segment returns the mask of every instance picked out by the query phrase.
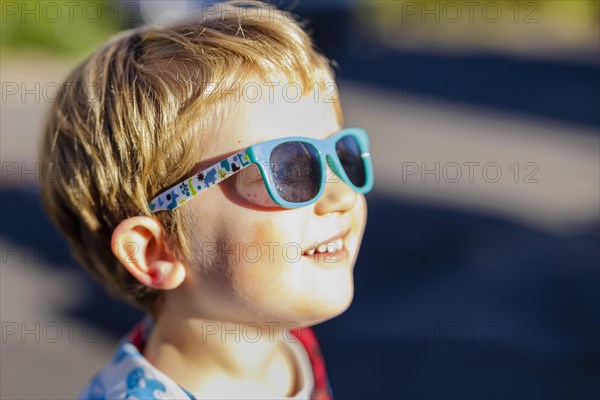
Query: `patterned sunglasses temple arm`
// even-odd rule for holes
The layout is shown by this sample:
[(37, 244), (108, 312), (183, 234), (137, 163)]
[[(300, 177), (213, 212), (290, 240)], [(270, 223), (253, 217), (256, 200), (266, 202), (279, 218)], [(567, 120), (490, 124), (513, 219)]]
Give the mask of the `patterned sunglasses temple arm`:
[(207, 168), (193, 176), (189, 177), (167, 189), (150, 201), (148, 205), (151, 212), (153, 213), (164, 210), (172, 210), (178, 207), (207, 189), (226, 179), (232, 175), (250, 165), (250, 161), (247, 148)]

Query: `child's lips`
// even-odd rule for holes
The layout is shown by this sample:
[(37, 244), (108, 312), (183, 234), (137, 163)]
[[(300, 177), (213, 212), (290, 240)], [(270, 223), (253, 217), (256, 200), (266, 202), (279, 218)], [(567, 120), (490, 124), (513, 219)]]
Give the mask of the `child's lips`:
[(346, 260), (349, 256), (349, 251), (344, 247), (333, 252), (318, 253), (318, 251), (311, 255), (307, 254), (303, 254), (303, 257), (311, 258), (315, 263), (329, 264), (333, 266), (338, 263)]
[(309, 256), (314, 258), (317, 260), (329, 258), (333, 258), (332, 255), (342, 256), (347, 253), (345, 240), (352, 228), (348, 228), (325, 240), (311, 245), (310, 247), (303, 251), (303, 256)]

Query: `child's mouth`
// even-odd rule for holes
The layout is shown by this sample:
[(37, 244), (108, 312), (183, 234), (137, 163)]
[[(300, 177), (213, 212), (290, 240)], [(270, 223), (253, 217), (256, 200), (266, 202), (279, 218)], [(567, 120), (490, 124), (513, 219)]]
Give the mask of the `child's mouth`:
[(303, 252), (303, 256), (312, 258), (314, 262), (335, 263), (347, 258), (349, 254), (344, 242), (346, 237), (349, 233), (351, 229), (347, 229), (342, 232), (327, 240), (312, 246)]
[(315, 252), (311, 254), (306, 253), (302, 255), (305, 257), (310, 257), (315, 263), (334, 264), (343, 261), (348, 258), (349, 254), (348, 250), (344, 247), (331, 252), (328, 251), (324, 252)]

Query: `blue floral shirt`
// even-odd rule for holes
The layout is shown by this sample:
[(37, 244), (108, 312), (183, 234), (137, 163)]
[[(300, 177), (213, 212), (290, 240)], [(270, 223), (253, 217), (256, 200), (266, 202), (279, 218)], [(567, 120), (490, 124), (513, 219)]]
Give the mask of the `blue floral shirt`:
[(120, 341), (117, 350), (108, 365), (95, 375), (86, 389), (79, 395), (79, 399), (91, 400), (136, 399), (140, 400), (165, 399), (195, 399), (191, 393), (179, 386), (171, 379), (151, 364), (140, 352), (134, 343), (141, 340), (143, 343), (151, 326), (150, 320), (146, 317), (136, 328)]

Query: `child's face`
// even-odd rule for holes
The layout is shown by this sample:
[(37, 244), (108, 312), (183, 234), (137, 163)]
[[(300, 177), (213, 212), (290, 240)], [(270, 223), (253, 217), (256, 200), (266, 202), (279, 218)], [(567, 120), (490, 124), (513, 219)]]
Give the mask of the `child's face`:
[[(322, 197), (310, 206), (294, 209), (283, 209), (271, 201), (257, 167), (252, 165), (185, 205), (195, 216), (188, 229), (188, 238), (199, 265), (188, 265), (185, 282), (167, 296), (197, 318), (252, 323), (282, 323), (313, 324), (336, 316), (348, 308), (353, 296), (353, 269), (365, 227), (367, 210), (364, 196), (355, 192), (328, 169), (326, 185)], [(285, 93), (286, 80), (280, 79), (270, 98), (269, 87), (258, 81), (262, 91), (252, 94), (249, 88), (238, 102), (234, 102), (211, 146), (201, 151), (212, 161), (217, 162), (234, 152), (259, 142), (289, 136), (304, 136), (323, 140), (341, 129), (333, 103), (324, 101), (330, 93), (320, 89), (316, 98), (315, 91), (293, 103), (296, 94), (293, 83)], [(314, 262), (314, 256), (301, 254), (310, 247), (346, 231), (342, 239), (347, 255), (324, 256), (321, 262)], [(255, 95), (260, 95), (258, 102), (251, 102)], [(232, 102), (236, 99), (233, 94), (226, 100)]]

